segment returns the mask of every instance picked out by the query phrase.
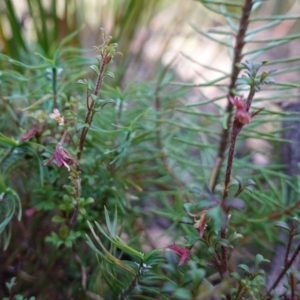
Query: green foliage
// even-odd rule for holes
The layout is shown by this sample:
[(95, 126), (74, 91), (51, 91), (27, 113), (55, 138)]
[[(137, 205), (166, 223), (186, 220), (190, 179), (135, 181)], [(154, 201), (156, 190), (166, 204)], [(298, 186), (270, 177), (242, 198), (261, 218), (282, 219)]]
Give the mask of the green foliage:
[[(7, 288), (9, 293), (12, 295), (13, 286), (16, 284), (16, 278), (14, 277), (12, 277), (10, 282), (6, 282), (6, 284), (5, 284)], [(24, 298), (22, 295), (18, 294), (14, 296), (14, 299), (19, 300), (26, 300), (26, 299), (30, 300), (34, 300), (37, 298), (33, 297), (27, 298)], [(5, 297), (4, 296), (3, 300), (8, 300), (11, 298)]]
[[(125, 297), (130, 294), (137, 295), (142, 294), (145, 292), (155, 295), (160, 293), (152, 287), (155, 286), (159, 280), (166, 280), (167, 278), (154, 272), (154, 268), (163, 261), (159, 250), (154, 250), (146, 254), (137, 251), (133, 248), (129, 246), (130, 242), (125, 243), (117, 234), (117, 226), (118, 222), (116, 209), (112, 222), (110, 219), (108, 211), (105, 208), (105, 218), (108, 233), (104, 229), (97, 221), (95, 224), (97, 228), (104, 238), (110, 241), (111, 245), (108, 252), (90, 223), (89, 224), (90, 229), (95, 240), (100, 247), (99, 250), (88, 234), (87, 236), (88, 244), (98, 257), (99, 263), (108, 271), (102, 276), (111, 289), (112, 294), (109, 296), (112, 298), (117, 298), (118, 296)], [(121, 251), (121, 255), (127, 254), (131, 259), (130, 261), (120, 260), (113, 254), (119, 251)], [(106, 296), (108, 296), (110, 292), (106, 291)]]
[[(33, 44), (26, 40), (23, 27), (19, 30), (19, 21), (13, 1), (5, 0), (5, 9), (0, 5), (0, 15), (7, 11), (7, 23), (0, 18), (0, 38), (4, 48), (0, 56), (0, 96), (1, 100), (0, 135), (0, 245), (10, 275), (3, 275), (7, 288), (0, 296), (21, 299), (45, 298), (106, 299), (272, 299), (275, 288), (265, 290), (267, 273), (279, 232), (288, 233), (288, 251), (299, 232), (298, 218), (288, 219), (299, 214), (300, 201), (287, 205), (288, 188), (299, 198), (299, 183), (285, 173), (280, 158), (280, 146), (288, 141), (282, 137), (281, 123), (286, 120), (298, 120), (298, 114), (280, 110), (274, 102), (298, 97), (299, 57), (285, 57), (280, 48), (299, 40), (299, 34), (292, 32), (269, 39), (264, 37), (275, 33), (271, 29), (289, 20), (299, 22), (300, 17), (277, 10), (277, 15), (266, 15), (277, 7), (267, 1), (226, 1), (202, 0), (192, 4), (211, 20), (191, 25), (194, 30), (192, 37), (211, 44), (211, 50), (216, 49), (231, 66), (198, 63), (197, 55), (202, 56), (201, 49), (192, 57), (183, 53), (183, 59), (202, 71), (196, 71), (197, 81), (187, 82), (177, 74), (185, 68), (183, 62), (158, 65), (152, 61), (143, 66), (141, 56), (146, 47), (131, 52), (134, 37), (140, 33), (140, 25), (148, 25), (171, 4), (167, 1), (110, 1), (101, 13), (114, 16), (114, 26), (109, 35), (102, 29), (102, 42), (92, 51), (78, 48), (87, 29), (69, 21), (84, 14), (84, 4), (78, 4), (73, 15), (66, 10), (73, 1), (61, 1), (65, 7), (65, 16), (61, 17), (56, 1), (51, 1), (48, 8), (40, 0), (28, 1), (27, 8), (36, 38)], [(288, 279), (287, 294), (297, 293), (292, 288), (298, 272), (289, 271), (289, 257), (283, 266)], [(130, 61), (134, 61), (146, 69), (153, 65), (147, 75), (156, 74), (146, 81), (140, 79)], [(234, 141), (230, 133), (236, 130), (237, 123), (240, 127)], [(246, 115), (248, 122), (241, 125), (240, 119)], [(7, 34), (7, 27), (13, 33), (14, 41)], [(258, 163), (257, 157), (264, 157), (263, 165)], [(158, 227), (161, 238), (159, 243), (156, 233)], [(59, 38), (62, 28), (67, 34)], [(61, 22), (71, 25), (61, 28)], [(167, 51), (161, 53), (162, 62)]]
[(22, 216), (22, 205), (19, 196), (15, 190), (6, 186), (4, 182), (3, 178), (0, 178), (0, 218), (1, 216), (0, 223), (0, 238), (1, 236), (0, 244), (3, 249), (7, 249), (11, 238), (11, 228), (10, 223), (17, 210), (17, 219), (20, 220)]

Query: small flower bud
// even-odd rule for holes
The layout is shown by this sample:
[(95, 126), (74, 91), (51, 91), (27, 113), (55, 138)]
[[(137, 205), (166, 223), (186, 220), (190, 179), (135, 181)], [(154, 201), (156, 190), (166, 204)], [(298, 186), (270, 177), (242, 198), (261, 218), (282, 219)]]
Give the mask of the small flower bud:
[(241, 125), (242, 126), (251, 122), (251, 116), (248, 110), (246, 101), (241, 97), (237, 97), (236, 95), (233, 99), (231, 96), (228, 96), (228, 99), (236, 108), (235, 118)]

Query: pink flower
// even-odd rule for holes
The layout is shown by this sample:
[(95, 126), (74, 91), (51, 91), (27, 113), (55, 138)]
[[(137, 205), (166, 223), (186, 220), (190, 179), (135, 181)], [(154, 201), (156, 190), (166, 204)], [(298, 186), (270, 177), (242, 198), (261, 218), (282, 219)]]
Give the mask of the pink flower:
[(34, 207), (32, 208), (30, 208), (25, 210), (25, 215), (30, 218), (31, 217), (36, 213), (36, 208)]
[(27, 132), (27, 133), (21, 136), (21, 140), (27, 140), (32, 138), (36, 136), (36, 135), (41, 133), (40, 130), (40, 128), (35, 127), (31, 129)]
[[(202, 237), (207, 226), (207, 222), (209, 221), (206, 217), (207, 212), (208, 214), (209, 209), (206, 209), (196, 214), (189, 213), (188, 212), (189, 216), (194, 217), (195, 224), (194, 225), (195, 228), (198, 228), (199, 232), (201, 238)], [(196, 217), (201, 217), (198, 219), (196, 219)]]
[(235, 120), (236, 120), (242, 125), (244, 125), (250, 123), (251, 119), (251, 115), (249, 114), (247, 106), (247, 102), (241, 97), (236, 96), (233, 98), (230, 96), (228, 96), (228, 100), (236, 107)]
[(55, 150), (53, 154), (49, 160), (46, 164), (46, 165), (50, 164), (53, 160), (56, 160), (57, 166), (60, 167), (64, 166), (65, 167), (70, 171), (70, 164), (71, 166), (74, 162), (76, 165), (80, 165), (79, 164), (66, 149), (64, 149), (62, 145), (59, 143), (58, 143)]
[(174, 251), (180, 258), (178, 265), (179, 266), (183, 265), (184, 263), (190, 259), (191, 251), (190, 249), (177, 246), (175, 243), (172, 245), (168, 246), (168, 248)]

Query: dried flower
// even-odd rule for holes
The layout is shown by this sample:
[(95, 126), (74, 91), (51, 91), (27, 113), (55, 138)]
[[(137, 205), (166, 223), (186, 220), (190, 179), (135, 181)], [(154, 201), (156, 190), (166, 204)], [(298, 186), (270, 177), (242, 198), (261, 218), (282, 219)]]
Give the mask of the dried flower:
[(30, 139), (36, 136), (36, 135), (41, 133), (40, 128), (36, 127), (35, 127), (31, 129), (26, 133), (27, 134), (22, 135), (20, 139), (23, 141), (26, 140)]
[(247, 106), (247, 102), (241, 97), (236, 96), (233, 98), (230, 96), (228, 96), (228, 100), (236, 107), (235, 119), (242, 125), (244, 125), (250, 123), (251, 119), (251, 115), (249, 114)]
[[(206, 214), (208, 213), (209, 209), (207, 209), (195, 214), (189, 213), (188, 212), (189, 216), (194, 217), (195, 224), (194, 225), (195, 228), (198, 228), (200, 236), (201, 237), (202, 237), (207, 226), (207, 222), (210, 220), (206, 218)], [(197, 217), (200, 217), (198, 220)]]
[(53, 154), (49, 160), (46, 164), (46, 165), (50, 164), (53, 160), (56, 160), (57, 166), (60, 167), (64, 166), (65, 167), (70, 171), (70, 165), (74, 164), (79, 165), (79, 164), (66, 149), (64, 149), (62, 145), (59, 143), (58, 143), (55, 150)]
[(58, 109), (55, 108), (53, 111), (54, 112), (49, 115), (50, 117), (51, 118), (55, 120), (59, 125), (64, 125), (64, 117), (62, 117)]
[(172, 250), (176, 253), (176, 254), (180, 256), (180, 260), (179, 261), (178, 266), (180, 266), (190, 259), (191, 251), (190, 249), (177, 246), (174, 242), (174, 244), (167, 247)]

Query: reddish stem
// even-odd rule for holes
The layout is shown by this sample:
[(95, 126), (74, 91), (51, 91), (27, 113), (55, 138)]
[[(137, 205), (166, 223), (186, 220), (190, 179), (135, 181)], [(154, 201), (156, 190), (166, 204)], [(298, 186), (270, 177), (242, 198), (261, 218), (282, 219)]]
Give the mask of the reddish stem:
[(68, 132), (66, 129), (63, 133), (63, 134), (59, 143), (59, 144), (63, 144), (67, 131)]
[[(239, 25), (239, 29), (236, 36), (236, 43), (234, 49), (234, 56), (232, 64), (232, 69), (229, 87), (229, 95), (234, 97), (232, 91), (236, 86), (236, 81), (238, 77), (240, 70), (237, 64), (241, 62), (243, 56), (242, 53), (245, 43), (245, 37), (249, 22), (251, 12), (254, 1), (252, 0), (246, 0), (242, 9), (242, 14)], [(219, 145), (218, 153), (210, 182), (210, 186), (211, 190), (214, 190), (218, 180), (223, 162), (225, 157), (225, 152), (227, 147), (229, 135), (230, 134), (231, 118), (233, 110), (233, 105), (229, 100), (225, 111), (228, 115), (227, 123), (221, 134), (221, 139)]]
[[(229, 277), (228, 267), (227, 262), (227, 252), (226, 248), (227, 247), (221, 246), (222, 264), (222, 270), (221, 275), (222, 279), (225, 279)], [(221, 231), (221, 237), (222, 239), (226, 239), (226, 228), (222, 228)]]
[(298, 255), (300, 251), (300, 242), (299, 244), (292, 256), (285, 265), (283, 269), (281, 271), (277, 278), (269, 289), (266, 295), (266, 299), (271, 299), (271, 294), (272, 290), (274, 290), (283, 277), (289, 269), (295, 260)]
[[(229, 209), (225, 203), (226, 198), (227, 200), (228, 194), (228, 189), (230, 181), (231, 175), (235, 149), (236, 139), (243, 126), (239, 121), (235, 119), (233, 123), (233, 125), (229, 149), (227, 164), (225, 179), (225, 183), (223, 196), (222, 203), (221, 205), (223, 210), (226, 217), (226, 223), (221, 230), (221, 234), (220, 235), (222, 239), (226, 239), (226, 230), (227, 226)], [(225, 279), (229, 277), (228, 267), (227, 260), (227, 251), (226, 247), (222, 246), (221, 245), (222, 267), (222, 271), (220, 275), (221, 275), (222, 279)], [(230, 299), (230, 296), (228, 295), (227, 299)]]
[(225, 183), (223, 197), (223, 204), (224, 206), (224, 202), (228, 196), (228, 187), (230, 182), (234, 155), (236, 140), (237, 136), (241, 130), (242, 129), (242, 125), (236, 120), (234, 120), (230, 143), (228, 157), (226, 171), (225, 179)]
[(290, 280), (291, 294), (291, 298), (292, 300), (296, 300), (295, 293), (295, 278), (293, 273), (291, 273), (290, 276)]

